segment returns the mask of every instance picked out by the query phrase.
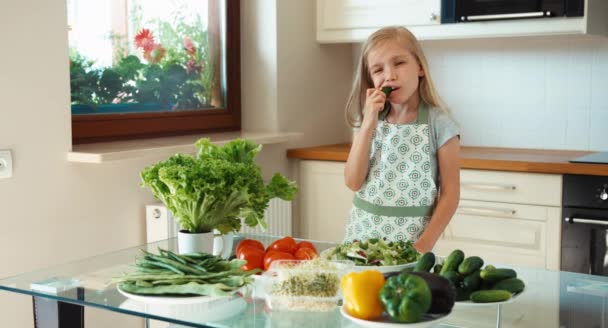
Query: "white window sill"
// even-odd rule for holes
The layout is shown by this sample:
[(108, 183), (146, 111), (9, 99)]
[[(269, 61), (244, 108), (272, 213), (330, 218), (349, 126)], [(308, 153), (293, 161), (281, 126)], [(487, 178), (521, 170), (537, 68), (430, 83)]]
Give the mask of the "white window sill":
[(283, 143), (287, 142), (291, 139), (302, 135), (302, 133), (290, 132), (226, 132), (223, 133), (179, 136), (151, 139), (120, 141), (78, 145), (74, 145), (72, 151), (67, 153), (67, 160), (70, 162), (87, 163), (94, 163), (99, 164), (113, 161), (128, 160), (137, 158), (170, 156), (179, 153), (188, 153), (193, 154), (197, 151), (194, 146), (195, 141), (203, 137), (210, 138), (213, 143), (218, 144), (223, 144), (237, 138), (247, 139), (262, 145)]

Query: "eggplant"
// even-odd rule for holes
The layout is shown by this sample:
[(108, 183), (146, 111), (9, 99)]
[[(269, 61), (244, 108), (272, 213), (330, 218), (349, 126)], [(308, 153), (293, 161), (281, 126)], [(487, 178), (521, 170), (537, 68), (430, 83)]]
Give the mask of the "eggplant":
[(447, 279), (439, 275), (428, 272), (411, 272), (410, 274), (419, 276), (425, 280), (431, 290), (432, 296), (432, 303), (428, 313), (437, 314), (445, 314), (450, 312), (454, 305), (456, 297), (456, 290), (453, 284)]

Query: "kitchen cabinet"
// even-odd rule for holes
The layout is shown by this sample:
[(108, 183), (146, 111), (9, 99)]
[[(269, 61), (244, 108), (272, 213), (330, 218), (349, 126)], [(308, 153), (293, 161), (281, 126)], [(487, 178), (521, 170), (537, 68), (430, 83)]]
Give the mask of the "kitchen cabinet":
[(561, 223), (561, 175), (504, 172), (496, 171), (461, 170), (461, 200), (457, 211), (435, 247), (435, 252), (440, 255), (448, 255), (450, 251), (457, 248), (462, 250), (468, 255), (478, 255), (488, 262), (535, 267), (559, 270)]
[[(544, 268), (555, 270), (559, 270), (561, 223), (561, 175), (472, 170), (461, 170), (461, 199), (458, 210), (435, 246), (434, 251), (439, 255), (445, 255), (457, 248), (461, 249), (468, 255), (479, 255), (488, 262), (504, 264)], [(298, 182), (300, 186), (299, 203), (299, 220), (296, 224), (299, 229), (299, 237), (311, 239), (338, 242), (342, 240), (354, 193), (345, 186), (343, 175), (345, 162), (302, 160), (299, 165)]]
[(344, 183), (344, 162), (314, 161), (300, 161), (298, 178), (299, 190), (298, 200), (300, 209), (299, 220), (296, 224), (301, 238), (334, 242), (341, 242), (344, 237), (347, 220), (354, 194)]
[(348, 40), (365, 39), (370, 32), (384, 26), (395, 25), (413, 26), (420, 25), (439, 25), (440, 0), (317, 0), (317, 39), (321, 42), (329, 42), (341, 39)]
[(441, 0), (317, 0), (317, 41), (321, 43), (338, 43), (361, 42), (376, 30), (384, 26), (395, 25), (406, 26), (420, 40), (462, 39), (473, 38), (528, 36), (570, 35), (591, 35), (608, 36), (608, 27), (605, 23), (608, 18), (608, 1), (602, 0), (586, 0), (585, 16), (581, 17), (526, 19), (446, 24), (440, 24)]

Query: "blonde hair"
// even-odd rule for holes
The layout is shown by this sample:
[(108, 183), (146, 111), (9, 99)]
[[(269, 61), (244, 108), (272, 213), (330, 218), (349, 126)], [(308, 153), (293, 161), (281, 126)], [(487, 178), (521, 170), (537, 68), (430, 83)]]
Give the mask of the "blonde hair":
[(374, 87), (370, 74), (367, 59), (370, 51), (379, 45), (389, 41), (403, 42), (407, 50), (413, 54), (423, 69), (424, 75), (420, 77), (418, 89), (418, 94), (421, 100), (429, 106), (448, 112), (447, 108), (439, 96), (436, 90), (428, 68), (428, 64), (426, 58), (418, 41), (412, 33), (407, 28), (396, 26), (392, 26), (383, 28), (373, 33), (362, 46), (361, 54), (351, 91), (346, 107), (346, 120), (350, 127), (359, 127), (362, 120), (366, 89)]

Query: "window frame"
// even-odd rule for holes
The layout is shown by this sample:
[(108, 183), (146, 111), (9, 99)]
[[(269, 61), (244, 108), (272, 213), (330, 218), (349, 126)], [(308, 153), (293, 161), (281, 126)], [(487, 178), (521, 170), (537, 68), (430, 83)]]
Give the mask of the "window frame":
[(152, 113), (137, 113), (89, 115), (71, 115), (72, 127), (72, 144), (78, 144), (119, 140), (137, 139), (192, 134), (208, 132), (237, 131), (241, 129), (241, 97), (240, 40), (240, 0), (221, 0), (226, 2), (226, 46), (225, 50), (226, 82), (225, 107), (221, 108), (174, 112)]

